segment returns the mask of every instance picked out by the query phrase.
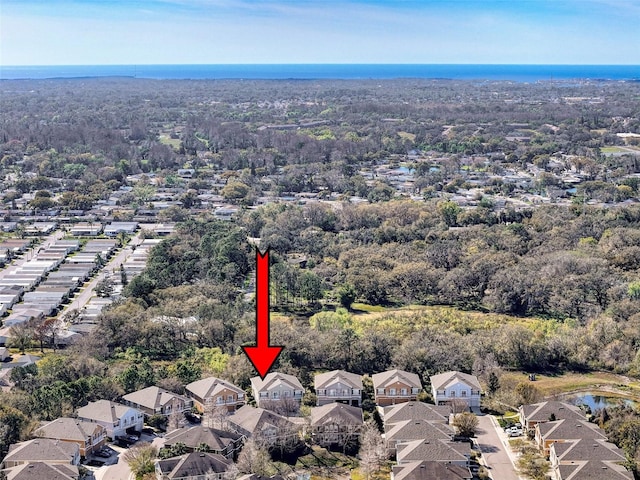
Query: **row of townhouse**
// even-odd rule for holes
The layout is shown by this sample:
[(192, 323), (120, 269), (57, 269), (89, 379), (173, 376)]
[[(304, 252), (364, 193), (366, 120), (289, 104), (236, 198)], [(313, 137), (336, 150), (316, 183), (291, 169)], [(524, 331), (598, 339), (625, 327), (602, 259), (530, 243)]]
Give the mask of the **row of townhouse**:
[(379, 410), (383, 419), (385, 443), (389, 457), (397, 461), (392, 470), (392, 480), (405, 480), (426, 478), (437, 480), (468, 479), (473, 478), (468, 467), (471, 454), (469, 442), (454, 442), (455, 430), (449, 423), (451, 409), (450, 405), (431, 405), (420, 402), (412, 401), (385, 407)]
[[(327, 447), (339, 447), (345, 450), (357, 447), (363, 425), (362, 398), (362, 376), (339, 370), (318, 374), (314, 380), (319, 403), (312, 410), (308, 427), (300, 418), (284, 416), (273, 410), (273, 403), (288, 399), (299, 406), (305, 390), (295, 376), (274, 372), (262, 379), (254, 377), (251, 384), (258, 408), (246, 405), (246, 395), (242, 389), (222, 379), (211, 377), (187, 384), (184, 396), (153, 386), (123, 396), (122, 403), (98, 400), (78, 409), (76, 418), (60, 418), (43, 424), (33, 433), (40, 438), (13, 446), (4, 462), (6, 468), (21, 468), (26, 463), (42, 462), (33, 469), (62, 468), (61, 478), (77, 478), (77, 465), (81, 457), (89, 457), (104, 446), (109, 438), (113, 439), (143, 430), (145, 416), (179, 414), (194, 407), (208, 415), (215, 415), (221, 423), (218, 429), (206, 425), (174, 430), (164, 437), (167, 447), (179, 442), (187, 447), (191, 455), (203, 443), (208, 444), (212, 457), (200, 458), (185, 456), (178, 461), (159, 463), (157, 467), (158, 478), (179, 478), (174, 475), (193, 462), (208, 462), (222, 469), (236, 456), (245, 438), (251, 437), (269, 448), (291, 447), (299, 443), (304, 433), (309, 433), (313, 443)], [(450, 454), (425, 453), (426, 451), (451, 450), (452, 429), (447, 424), (448, 407), (429, 406), (414, 400), (423, 388), (417, 375), (397, 369), (373, 375), (374, 390), (379, 407), (384, 410), (388, 452), (397, 456), (399, 464), (408, 464), (422, 458), (443, 458)], [(443, 376), (431, 377), (435, 396), (441, 393), (438, 403), (443, 404), (459, 397), (473, 398), (473, 392), (479, 390), (475, 383), (457, 372), (449, 372)], [(460, 382), (466, 385), (467, 395), (459, 394)], [(415, 468), (433, 470), (441, 467), (420, 465)], [(58, 467), (58, 462), (70, 467)], [(455, 462), (454, 454), (449, 460)]]
[[(184, 411), (194, 407), (201, 412), (215, 408), (221, 408), (233, 412), (246, 404), (246, 395), (242, 389), (225, 380), (214, 377), (208, 377), (186, 385), (184, 397), (152, 386), (126, 395), (122, 398), (125, 404), (141, 410), (147, 415), (159, 414), (168, 415), (175, 411)], [(362, 403), (363, 385), (361, 376), (340, 369), (315, 375), (314, 384), (317, 400), (317, 407), (337, 402), (356, 407), (360, 407)], [(251, 390), (257, 406), (261, 408), (272, 408), (275, 402), (287, 402), (299, 406), (306, 390), (295, 376), (273, 371), (263, 378), (255, 377), (251, 378)], [(372, 375), (376, 405), (381, 407), (416, 400), (423, 387), (417, 374), (395, 369)], [(448, 404), (455, 400), (462, 400), (472, 409), (480, 406), (480, 385), (474, 376), (458, 372), (446, 372), (431, 377), (432, 393), (437, 405)]]
[(622, 450), (608, 441), (604, 431), (595, 424), (588, 422), (583, 411), (574, 405), (558, 401), (547, 401), (535, 404), (521, 406), (519, 412), (521, 423), (533, 434), (536, 444), (549, 459), (552, 467), (552, 479), (557, 480), (578, 480), (586, 478), (593, 480), (631, 480), (634, 476), (622, 466), (626, 459)]

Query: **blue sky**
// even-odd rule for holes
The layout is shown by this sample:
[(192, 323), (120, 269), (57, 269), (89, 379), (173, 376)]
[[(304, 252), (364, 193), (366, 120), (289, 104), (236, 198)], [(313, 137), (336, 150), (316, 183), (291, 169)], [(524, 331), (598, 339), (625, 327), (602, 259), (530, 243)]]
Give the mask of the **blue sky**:
[(168, 64), (285, 63), (418, 63), (577, 64), (640, 64), (640, 0), (238, 0), (0, 0), (0, 65)]

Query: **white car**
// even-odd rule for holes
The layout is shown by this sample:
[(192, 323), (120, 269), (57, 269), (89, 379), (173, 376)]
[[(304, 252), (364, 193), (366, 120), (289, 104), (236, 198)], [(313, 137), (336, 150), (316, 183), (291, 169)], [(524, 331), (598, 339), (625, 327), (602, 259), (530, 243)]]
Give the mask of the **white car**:
[(523, 434), (523, 428), (513, 427), (509, 429), (506, 432), (509, 437), (515, 437), (522, 436)]

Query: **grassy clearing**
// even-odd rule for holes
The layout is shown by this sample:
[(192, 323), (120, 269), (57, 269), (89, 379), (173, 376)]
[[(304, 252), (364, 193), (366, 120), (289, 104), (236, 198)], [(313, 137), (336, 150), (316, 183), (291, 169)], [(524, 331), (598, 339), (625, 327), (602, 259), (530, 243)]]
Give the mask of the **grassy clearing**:
[(408, 132), (401, 131), (397, 133), (403, 140), (405, 139), (411, 141), (411, 142), (415, 142), (416, 135)]
[(436, 326), (444, 331), (456, 332), (464, 334), (479, 330), (487, 330), (509, 324), (519, 324), (543, 335), (557, 331), (562, 325), (552, 320), (545, 320), (537, 318), (522, 318), (492, 313), (485, 313), (459, 310), (453, 307), (437, 306), (421, 306), (415, 305), (398, 308), (387, 308), (356, 303), (352, 305), (353, 312), (352, 323), (355, 330), (360, 333), (369, 330), (387, 331), (400, 338), (404, 338), (427, 326)]
[(181, 140), (179, 139), (174, 139), (172, 138), (168, 135), (164, 134), (160, 134), (159, 137), (159, 141), (163, 144), (168, 145), (175, 149), (179, 149), (179, 148), (181, 144)]
[[(578, 373), (570, 372), (556, 375), (537, 375), (534, 383), (544, 396), (550, 396), (565, 393), (583, 390), (606, 391), (614, 394), (618, 391), (621, 395), (625, 393), (631, 396), (640, 397), (640, 384), (637, 382), (631, 382), (628, 377), (606, 372)], [(516, 381), (526, 380), (525, 373), (508, 372), (503, 376)]]
[(627, 150), (618, 146), (612, 146), (608, 147), (603, 147), (599, 150), (604, 154), (624, 153), (628, 151)]

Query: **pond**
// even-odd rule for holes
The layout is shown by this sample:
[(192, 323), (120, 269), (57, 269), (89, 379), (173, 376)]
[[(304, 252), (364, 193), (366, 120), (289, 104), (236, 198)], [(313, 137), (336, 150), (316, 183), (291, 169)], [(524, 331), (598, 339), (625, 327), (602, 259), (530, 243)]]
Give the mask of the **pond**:
[(590, 408), (592, 412), (600, 408), (617, 406), (623, 404), (637, 407), (639, 406), (638, 402), (626, 397), (617, 396), (604, 392), (586, 392), (567, 396), (562, 400), (578, 405), (584, 404)]

